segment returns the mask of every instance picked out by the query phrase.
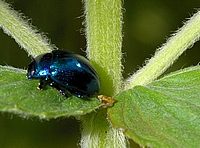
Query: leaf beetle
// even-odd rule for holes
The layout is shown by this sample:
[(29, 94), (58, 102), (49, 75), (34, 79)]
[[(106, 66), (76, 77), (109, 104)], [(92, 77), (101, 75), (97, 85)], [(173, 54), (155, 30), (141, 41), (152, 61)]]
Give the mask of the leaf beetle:
[(27, 79), (40, 79), (40, 82), (37, 89), (41, 89), (45, 86), (44, 85), (48, 84), (52, 87), (56, 88), (61, 94), (67, 97), (69, 96), (69, 93), (77, 97), (81, 98), (88, 97), (95, 94), (99, 91), (100, 87), (100, 82), (98, 74), (88, 60), (82, 56), (74, 53), (62, 50), (53, 50), (52, 52), (39, 55), (28, 65), (27, 75)]

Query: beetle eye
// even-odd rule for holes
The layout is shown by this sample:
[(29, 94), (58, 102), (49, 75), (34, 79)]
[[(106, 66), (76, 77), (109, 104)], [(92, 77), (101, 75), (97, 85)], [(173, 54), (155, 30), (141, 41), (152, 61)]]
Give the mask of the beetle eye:
[(33, 71), (35, 70), (31, 71), (31, 76), (34, 76), (35, 71)]

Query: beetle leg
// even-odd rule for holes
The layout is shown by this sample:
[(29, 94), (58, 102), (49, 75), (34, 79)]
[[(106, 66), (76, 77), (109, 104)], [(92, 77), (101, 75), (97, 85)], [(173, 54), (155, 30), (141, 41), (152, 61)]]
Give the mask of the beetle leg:
[(62, 95), (68, 98), (68, 96), (65, 92), (57, 83), (53, 82), (52, 81), (49, 85), (52, 87), (56, 88)]
[(42, 89), (45, 84), (46, 79), (45, 81), (45, 79), (40, 79), (40, 82), (37, 88), (40, 90)]

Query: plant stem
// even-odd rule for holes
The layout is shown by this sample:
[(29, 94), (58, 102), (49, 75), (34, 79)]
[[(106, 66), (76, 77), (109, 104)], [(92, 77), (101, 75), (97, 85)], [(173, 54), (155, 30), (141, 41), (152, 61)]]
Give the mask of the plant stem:
[(85, 23), (86, 27), (87, 51), (87, 55), (90, 60), (94, 65), (101, 79), (101, 92), (105, 95), (109, 95), (111, 96), (119, 92), (121, 88), (121, 82), (122, 78), (121, 69), (121, 47), (122, 43), (121, 24), (122, 19), (121, 10), (121, 0), (85, 0), (85, 17), (86, 15)]
[(200, 33), (200, 12), (197, 12), (190, 20), (186, 22), (184, 26), (178, 30), (176, 34), (175, 34), (170, 38), (169, 39), (166, 44), (165, 44), (160, 48), (159, 48), (154, 57), (150, 59), (144, 67), (135, 74), (128, 78), (126, 82), (125, 83), (125, 90), (128, 89), (132, 88), (137, 85), (145, 85), (151, 82), (160, 76), (168, 67), (172, 65), (175, 60), (188, 48), (193, 46), (192, 45), (199, 39)]
[(16, 40), (16, 42), (28, 52), (28, 54), (34, 57), (35, 57), (40, 54), (43, 53), (49, 52), (55, 48), (51, 45), (49, 43), (48, 39), (40, 34), (38, 32), (35, 28), (31, 27), (31, 26), (27, 21), (23, 19), (24, 17), (11, 8), (12, 7), (8, 4), (0, 0), (0, 26), (4, 31), (6, 33)]
[(106, 110), (105, 109), (100, 111), (91, 113), (81, 118), (82, 124), (82, 133), (81, 142), (80, 144), (82, 148), (125, 148), (129, 147), (129, 143), (124, 134), (123, 131), (119, 130), (118, 130), (111, 125), (106, 118), (107, 118)]
[[(121, 26), (122, 22), (121, 5), (121, 0), (84, 0), (85, 8), (85, 14), (86, 18), (85, 22), (86, 28), (87, 50), (87, 55), (88, 57), (95, 67), (100, 77), (101, 81), (101, 89), (100, 93), (105, 95), (112, 96), (117, 93), (121, 90), (121, 83), (122, 79), (121, 68), (121, 45), (122, 41)], [(107, 119), (107, 110), (103, 109), (99, 109), (97, 112), (93, 112), (84, 116), (80, 116), (83, 126), (81, 141), (80, 145), (84, 148), (103, 148), (107, 147), (112, 148), (124, 148), (128, 146), (127, 140), (122, 131), (115, 129)]]

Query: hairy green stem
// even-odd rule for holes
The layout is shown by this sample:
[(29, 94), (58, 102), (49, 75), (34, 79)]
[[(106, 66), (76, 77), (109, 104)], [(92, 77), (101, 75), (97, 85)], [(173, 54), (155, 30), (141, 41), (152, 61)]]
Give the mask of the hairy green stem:
[(121, 0), (85, 0), (85, 13), (86, 19), (85, 19), (87, 46), (87, 55), (90, 60), (95, 66), (100, 76), (101, 80), (101, 92), (105, 95), (111, 96), (119, 92), (121, 88), (122, 75), (121, 72), (121, 52), (122, 38), (121, 27), (122, 29), (121, 23), (122, 19), (121, 10)]
[(168, 67), (172, 65), (175, 60), (188, 48), (192, 46), (199, 38), (200, 34), (200, 12), (197, 12), (190, 20), (186, 22), (184, 26), (178, 30), (176, 34), (175, 34), (170, 38), (169, 39), (166, 44), (165, 44), (160, 48), (159, 48), (154, 57), (150, 59), (144, 67), (135, 74), (128, 78), (126, 82), (125, 83), (125, 89), (129, 89), (132, 88), (137, 85), (145, 85), (151, 82), (160, 76)]
[(21, 14), (18, 13), (14, 10), (6, 3), (0, 0), (0, 26), (4, 31), (6, 33), (12, 37), (13, 38), (14, 38), (17, 43), (28, 52), (28, 54), (34, 57), (42, 53), (49, 52), (55, 48), (54, 46), (50, 45), (50, 44), (47, 38), (43, 35), (39, 34), (37, 30), (30, 25), (24, 18)]
[[(100, 77), (101, 81), (101, 88), (100, 93), (105, 95), (112, 96), (120, 92), (121, 88), (122, 75), (121, 72), (121, 48), (122, 40), (121, 27), (122, 23), (121, 4), (121, 0), (84, 0), (85, 8), (85, 13), (86, 19), (85, 19), (87, 46), (87, 55), (88, 57), (95, 67)], [(128, 143), (126, 138), (121, 130), (115, 129), (107, 119), (106, 109), (101, 109), (96, 112), (91, 113), (80, 117), (83, 125), (81, 141), (80, 145), (84, 148), (103, 148), (107, 147), (112, 148), (123, 148), (128, 147)]]
[(122, 130), (119, 130), (115, 128), (108, 122), (106, 118), (107, 118), (106, 110), (102, 110), (100, 111), (91, 113), (83, 117), (83, 119), (81, 116), (82, 126), (82, 133), (81, 142), (80, 144), (82, 148), (125, 148), (129, 147), (129, 143), (124, 134)]

